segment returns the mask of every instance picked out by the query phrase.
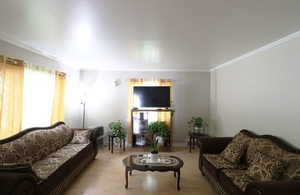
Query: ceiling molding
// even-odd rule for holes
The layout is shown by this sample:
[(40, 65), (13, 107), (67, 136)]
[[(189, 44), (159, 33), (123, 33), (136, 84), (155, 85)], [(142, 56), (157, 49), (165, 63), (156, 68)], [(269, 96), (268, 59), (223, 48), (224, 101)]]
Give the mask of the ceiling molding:
[(227, 62), (220, 65), (218, 65), (210, 69), (210, 72), (214, 71), (219, 69), (233, 64), (237, 62), (252, 56), (257, 54), (268, 50), (276, 47), (280, 45), (290, 41), (292, 40), (300, 37), (300, 31), (299, 31), (297, 32), (296, 32), (287, 36), (276, 41), (266, 45), (257, 49), (247, 53), (239, 57), (233, 59)]
[[(18, 40), (15, 38), (6, 34), (7, 33), (1, 32), (0, 33), (0, 40), (4, 41), (13, 45), (29, 51), (39, 55), (43, 56), (47, 58), (58, 62), (65, 65), (67, 64), (63, 63), (64, 61), (58, 58), (53, 55), (41, 50), (30, 46), (22, 41)], [(95, 70), (102, 71), (111, 71), (130, 72), (209, 72), (210, 70), (209, 66), (208, 68), (194, 69), (121, 69), (97, 69)]]
[(52, 60), (56, 61), (60, 63), (62, 63), (62, 61), (53, 55), (50, 54), (44, 51), (35, 48), (30, 46), (22, 41), (18, 40), (15, 38), (3, 32), (0, 32), (0, 40), (1, 40), (5, 42), (9, 43), (13, 45), (29, 51), (33, 53), (37, 54)]
[(110, 72), (210, 72), (210, 70), (209, 68), (197, 69), (123, 69), (117, 68), (119, 69), (82, 69), (80, 70), (86, 71), (93, 70), (97, 71)]

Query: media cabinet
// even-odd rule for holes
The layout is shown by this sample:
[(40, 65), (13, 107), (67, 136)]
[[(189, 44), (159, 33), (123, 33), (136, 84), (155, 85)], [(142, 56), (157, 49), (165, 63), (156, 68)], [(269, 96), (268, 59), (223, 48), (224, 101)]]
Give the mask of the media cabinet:
[(148, 126), (151, 122), (156, 122), (158, 117), (158, 113), (164, 112), (165, 113), (170, 113), (166, 115), (169, 117), (169, 121), (170, 121), (168, 125), (170, 129), (171, 133), (171, 135), (169, 138), (168, 143), (166, 147), (167, 147), (171, 148), (172, 144), (173, 137), (173, 133), (172, 129), (173, 125), (173, 120), (174, 110), (170, 109), (136, 109), (136, 108), (131, 110), (131, 126), (132, 146), (134, 147), (143, 146), (147, 146), (151, 143), (152, 137), (151, 133), (147, 130)]

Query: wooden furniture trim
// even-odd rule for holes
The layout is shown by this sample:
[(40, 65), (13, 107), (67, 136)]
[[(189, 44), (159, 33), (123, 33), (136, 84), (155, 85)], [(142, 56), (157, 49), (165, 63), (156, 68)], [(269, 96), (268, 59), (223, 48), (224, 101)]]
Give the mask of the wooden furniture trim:
[(165, 165), (157, 166), (139, 165), (133, 163), (133, 157), (138, 156), (136, 155), (130, 155), (123, 159), (123, 164), (125, 167), (125, 187), (127, 190), (128, 186), (128, 172), (131, 176), (132, 175), (132, 171), (135, 170), (145, 172), (149, 171), (154, 172), (174, 172), (174, 177), (177, 177), (177, 189), (179, 192), (180, 188), (180, 170), (183, 166), (184, 164), (183, 160), (178, 157), (174, 156), (169, 156), (172, 158), (174, 158), (178, 160), (178, 164), (173, 166), (163, 166)]
[(10, 137), (0, 140), (0, 144), (4, 144), (10, 142), (19, 138), (31, 132), (39, 130), (45, 130), (52, 129), (58, 126), (65, 124), (64, 122), (58, 122), (53, 125), (46, 127), (36, 127), (30, 128), (23, 130), (20, 132)]

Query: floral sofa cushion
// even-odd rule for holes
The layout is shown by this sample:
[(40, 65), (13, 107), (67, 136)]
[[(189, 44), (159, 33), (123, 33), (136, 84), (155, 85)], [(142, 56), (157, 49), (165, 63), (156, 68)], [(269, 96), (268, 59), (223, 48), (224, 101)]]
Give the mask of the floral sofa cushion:
[(245, 173), (247, 172), (246, 170), (230, 169), (224, 169), (222, 171), (241, 191), (245, 191), (248, 184), (249, 184), (255, 181)]
[(39, 161), (38, 161), (32, 165), (32, 168), (35, 173), (40, 179), (44, 180), (46, 179), (53, 173), (62, 165), (86, 147), (89, 144), (69, 144), (49, 155), (45, 158)]
[(283, 179), (291, 179), (300, 180), (300, 154), (290, 153), (285, 153), (282, 160), (285, 162), (286, 168), (285, 172), (283, 174)]
[(253, 178), (257, 181), (270, 181), (279, 179), (282, 174), (284, 170), (284, 165), (281, 161), (274, 158), (268, 156), (262, 153), (258, 152), (255, 156), (255, 158), (252, 162), (247, 170), (247, 174), (251, 177)]
[(15, 140), (4, 144), (0, 145), (0, 163), (27, 163), (31, 164), (42, 159), (46, 157), (51, 153), (57, 150), (70, 142), (73, 136), (73, 130), (67, 127), (66, 125), (62, 124), (52, 129), (42, 130), (43, 129), (30, 132)]
[(211, 163), (215, 168), (220, 169), (234, 169), (238, 167), (238, 165), (231, 162), (227, 160), (222, 156), (218, 154), (204, 154), (205, 159)]
[(275, 143), (268, 139), (262, 138), (255, 138), (250, 141), (246, 154), (246, 160), (248, 165), (250, 165), (253, 160), (254, 160), (256, 153), (260, 152), (276, 159), (282, 159), (284, 155), (284, 154), (288, 153), (286, 151), (282, 149), (277, 145)]

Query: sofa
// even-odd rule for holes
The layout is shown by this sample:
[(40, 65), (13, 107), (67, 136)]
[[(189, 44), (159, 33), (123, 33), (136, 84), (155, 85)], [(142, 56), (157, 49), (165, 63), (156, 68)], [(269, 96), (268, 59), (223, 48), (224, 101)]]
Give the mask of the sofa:
[(82, 170), (94, 160), (97, 154), (97, 132), (93, 129), (74, 129), (70, 128), (63, 122), (59, 122), (49, 127), (37, 127), (24, 130), (13, 136), (0, 141), (0, 195), (51, 195), (62, 194), (66, 188)]
[(202, 173), (209, 181), (219, 194), (226, 195), (283, 195), (287, 194), (292, 195), (300, 195), (300, 150), (293, 147), (277, 137), (269, 135), (257, 135), (247, 130), (241, 130), (235, 137), (218, 137), (200, 138), (198, 143), (200, 148), (199, 163), (199, 168)]

